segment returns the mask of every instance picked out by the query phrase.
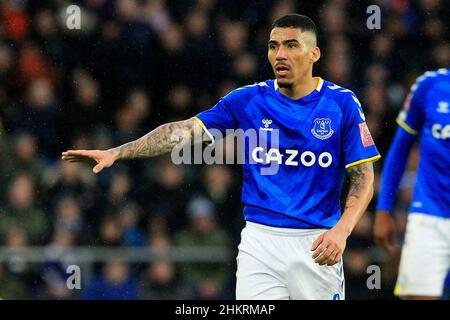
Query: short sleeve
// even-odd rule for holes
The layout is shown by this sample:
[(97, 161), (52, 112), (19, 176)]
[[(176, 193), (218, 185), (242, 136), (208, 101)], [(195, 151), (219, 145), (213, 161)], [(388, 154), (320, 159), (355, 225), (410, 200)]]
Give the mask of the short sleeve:
[(352, 94), (350, 100), (349, 98), (343, 115), (343, 135), (342, 139), (344, 163), (346, 168), (362, 163), (370, 161), (376, 161), (381, 157), (376, 147), (366, 122), (364, 114), (358, 99)]
[(246, 86), (234, 90), (220, 99), (218, 103), (213, 107), (198, 114), (194, 117), (201, 125), (213, 142), (216, 140), (215, 137), (224, 137), (229, 129), (235, 130), (239, 128), (239, 110), (244, 108), (245, 106), (254, 94), (255, 90), (255, 86)]
[(424, 76), (420, 76), (417, 80), (413, 86), (412, 86), (410, 91), (404, 102), (403, 108), (400, 112), (396, 120), (397, 124), (409, 133), (415, 135), (421, 130), (423, 123), (423, 102), (425, 98), (426, 92), (425, 88), (430, 80)]

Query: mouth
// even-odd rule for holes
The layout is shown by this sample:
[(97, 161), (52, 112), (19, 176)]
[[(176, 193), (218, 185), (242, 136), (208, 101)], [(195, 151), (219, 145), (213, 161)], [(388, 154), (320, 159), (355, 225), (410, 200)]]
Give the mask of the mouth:
[(289, 74), (290, 68), (286, 65), (282, 64), (275, 66), (276, 73), (278, 76), (283, 77)]

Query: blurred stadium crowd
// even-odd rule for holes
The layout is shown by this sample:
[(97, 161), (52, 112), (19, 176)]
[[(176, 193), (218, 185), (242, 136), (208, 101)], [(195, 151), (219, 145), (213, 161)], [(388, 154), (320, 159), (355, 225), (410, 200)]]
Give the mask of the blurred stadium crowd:
[[(20, 260), (0, 262), (0, 297), (26, 299), (82, 298), (87, 299), (209, 299), (234, 297), (235, 252), (244, 223), (241, 215), (239, 166), (173, 165), (169, 157), (123, 162), (95, 177), (86, 164), (63, 163), (58, 156), (66, 149), (105, 149), (136, 139), (162, 123), (184, 119), (214, 105), (219, 98), (235, 88), (273, 77), (265, 55), (271, 21), (285, 13), (296, 12), (311, 16), (319, 27), (322, 58), (315, 69), (315, 74), (354, 91), (363, 103), (368, 123), (380, 152), (385, 155), (396, 127), (395, 118), (412, 83), (423, 71), (450, 65), (449, 26), (450, 6), (443, 0), (374, 0), (370, 2), (343, 0), (311, 1), (269, 0), (249, 1), (227, 0), (138, 0), (34, 1), (2, 0), (0, 4), (0, 246), (16, 250), (29, 246), (45, 246), (49, 257), (43, 264)], [(344, 258), (348, 299), (392, 298), (399, 257), (389, 258), (375, 248), (372, 240), (373, 202), (349, 240)], [(94, 274), (81, 290), (67, 290), (65, 268), (70, 261), (71, 250), (76, 246), (145, 247), (162, 254), (151, 263), (128, 263), (119, 258), (95, 266)], [(176, 263), (162, 253), (173, 245), (226, 246), (233, 251), (226, 263)], [(403, 235), (419, 154), (414, 150), (402, 182), (395, 213), (399, 229)], [(69, 30), (66, 26), (66, 7), (77, 3), (82, 9), (81, 30)], [(381, 30), (366, 29), (366, 7), (375, 3), (381, 7)], [(371, 264), (381, 265), (382, 290), (368, 290), (366, 267)], [(375, 164), (378, 175), (382, 164), (381, 160)]]

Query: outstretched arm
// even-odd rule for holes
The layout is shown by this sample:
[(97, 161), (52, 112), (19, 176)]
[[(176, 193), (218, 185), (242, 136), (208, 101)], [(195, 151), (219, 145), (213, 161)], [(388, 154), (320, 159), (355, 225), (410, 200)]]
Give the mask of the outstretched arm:
[(209, 139), (203, 134), (203, 130), (200, 125), (193, 117), (186, 120), (164, 124), (160, 126), (138, 139), (109, 150), (69, 150), (62, 153), (62, 160), (73, 162), (88, 162), (94, 164), (93, 173), (99, 173), (102, 169), (110, 167), (118, 160), (148, 158), (168, 153), (176, 146), (181, 146), (195, 142)]
[(164, 124), (158, 127), (137, 140), (127, 143), (109, 150), (114, 153), (117, 160), (128, 159), (133, 159), (153, 157), (170, 152), (174, 147), (192, 143), (195, 136), (200, 137), (202, 133), (202, 129), (199, 123), (192, 118), (187, 120)]
[(373, 187), (374, 175), (372, 162), (366, 162), (351, 167), (347, 169), (350, 180), (349, 190), (343, 214), (337, 224), (331, 229), (319, 236), (311, 248), (315, 261), (321, 265), (333, 265), (339, 261), (344, 251), (346, 244), (346, 240), (353, 230), (356, 225), (360, 220), (373, 196)]

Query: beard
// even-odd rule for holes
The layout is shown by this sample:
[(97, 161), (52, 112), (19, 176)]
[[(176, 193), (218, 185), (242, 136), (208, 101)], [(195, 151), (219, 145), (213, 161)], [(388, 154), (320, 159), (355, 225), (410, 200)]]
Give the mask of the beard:
[(286, 89), (292, 88), (293, 84), (293, 82), (287, 79), (277, 79), (277, 81), (278, 87)]

